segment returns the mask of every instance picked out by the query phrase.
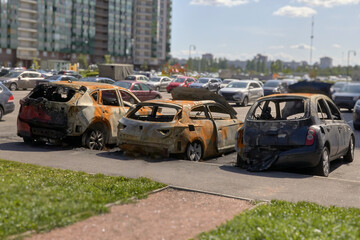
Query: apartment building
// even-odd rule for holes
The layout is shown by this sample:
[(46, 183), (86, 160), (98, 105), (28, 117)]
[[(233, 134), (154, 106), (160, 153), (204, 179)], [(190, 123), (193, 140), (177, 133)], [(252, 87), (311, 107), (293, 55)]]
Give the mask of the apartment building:
[(79, 55), (84, 53), (89, 63), (95, 63), (104, 62), (104, 55), (110, 55), (113, 62), (118, 63), (132, 63), (138, 67), (146, 65), (155, 68), (166, 60), (170, 51), (171, 0), (9, 0), (0, 2), (0, 10), (2, 14), (0, 18), (0, 65), (7, 66), (21, 66), (30, 67), (34, 59), (45, 61), (45, 60), (76, 62)]
[(171, 20), (172, 0), (134, 0), (133, 26), (134, 46), (133, 59), (135, 67), (154, 67), (163, 64), (169, 56), (170, 49), (171, 29)]

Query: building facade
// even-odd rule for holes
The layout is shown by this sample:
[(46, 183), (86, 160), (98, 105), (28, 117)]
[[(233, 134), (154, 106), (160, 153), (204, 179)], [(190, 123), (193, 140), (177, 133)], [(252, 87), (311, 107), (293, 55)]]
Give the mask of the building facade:
[(0, 9), (1, 13), (0, 22), (0, 66), (21, 66), (30, 67), (34, 59), (41, 61), (66, 61), (74, 63), (78, 61), (79, 56), (85, 57), (88, 63), (101, 63), (105, 61), (105, 56), (113, 62), (118, 63), (132, 63), (139, 67), (146, 65), (156, 68), (166, 60), (169, 55), (170, 49), (171, 9), (171, 0), (45, 0), (10, 0), (1, 2)]
[(333, 62), (332, 58), (328, 57), (324, 57), (320, 58), (320, 61), (319, 68), (323, 69), (327, 68), (331, 68), (332, 66), (332, 60)]
[(152, 68), (163, 64), (169, 57), (171, 33), (171, 20), (172, 0), (134, 0), (133, 27), (134, 44), (133, 53), (134, 58), (133, 61), (136, 68)]

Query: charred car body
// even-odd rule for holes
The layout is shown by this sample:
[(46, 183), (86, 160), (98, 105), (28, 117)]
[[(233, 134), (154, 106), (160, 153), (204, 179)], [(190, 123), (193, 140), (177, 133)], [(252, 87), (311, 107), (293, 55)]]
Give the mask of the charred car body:
[(17, 124), (17, 130), (18, 136), (22, 137), (25, 142), (40, 142), (64, 140), (74, 137), (80, 138), (82, 145), (92, 149), (101, 150), (107, 144), (112, 144), (116, 143), (118, 120), (125, 115), (125, 114), (132, 105), (130, 102), (135, 103), (140, 102), (132, 93), (125, 89), (113, 85), (85, 82), (68, 83), (66, 82), (53, 82), (55, 83), (41, 84), (36, 87), (24, 98), (20, 100), (20, 107)]
[[(236, 118), (236, 112), (222, 97), (203, 89), (177, 88), (172, 91), (173, 100), (153, 100), (137, 104), (135, 108), (130, 111), (119, 121), (118, 142), (118, 146), (123, 150), (129, 152), (141, 152), (145, 154), (159, 154), (167, 156), (170, 154), (185, 154), (189, 160), (196, 161), (225, 152), (234, 150), (236, 130), (242, 125), (242, 122)], [(151, 109), (147, 115), (143, 115), (139, 114), (144, 108)], [(218, 100), (200, 100), (204, 97), (209, 99), (209, 95)], [(195, 98), (196, 101), (188, 100)]]
[(237, 165), (246, 168), (251, 171), (259, 171), (267, 169), (272, 166), (305, 168), (310, 167), (314, 167), (318, 175), (328, 176), (330, 161), (338, 158), (343, 157), (345, 162), (352, 162), (354, 157), (354, 135), (352, 129), (342, 117), (340, 112), (330, 98), (320, 94), (280, 94), (261, 98), (252, 106), (247, 115), (243, 127), (238, 131), (237, 138), (237, 148), (238, 154)]

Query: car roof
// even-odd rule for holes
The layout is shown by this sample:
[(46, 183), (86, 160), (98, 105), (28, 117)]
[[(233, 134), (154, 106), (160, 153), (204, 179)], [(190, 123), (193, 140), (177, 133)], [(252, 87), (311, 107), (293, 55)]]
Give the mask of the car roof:
[(83, 86), (84, 86), (91, 90), (95, 90), (100, 88), (103, 89), (112, 89), (116, 88), (129, 91), (128, 90), (118, 86), (110, 84), (94, 82), (84, 82), (80, 81), (72, 82), (68, 82), (64, 81), (66, 82), (54, 82), (50, 84), (64, 85), (68, 85), (69, 87), (80, 88)]
[(259, 100), (275, 98), (280, 98), (285, 97), (283, 98), (293, 97), (297, 97), (309, 99), (313, 99), (318, 97), (322, 97), (329, 98), (326, 95), (313, 93), (285, 93), (281, 94), (275, 94), (269, 95), (259, 98)]
[(149, 100), (141, 103), (163, 104), (168, 104), (177, 105), (181, 107), (187, 105), (191, 107), (198, 105), (207, 104), (212, 104), (216, 103), (216, 102), (212, 100), (190, 101), (192, 100), (177, 100), (159, 99), (152, 99), (154, 100)]

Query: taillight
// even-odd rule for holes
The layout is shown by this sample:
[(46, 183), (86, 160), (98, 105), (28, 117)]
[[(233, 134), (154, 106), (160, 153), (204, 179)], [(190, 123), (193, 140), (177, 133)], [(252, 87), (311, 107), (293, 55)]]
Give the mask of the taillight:
[(8, 100), (8, 102), (14, 102), (14, 98), (12, 94)]
[(306, 138), (306, 140), (305, 145), (309, 146), (313, 144), (315, 139), (316, 133), (315, 129), (311, 128), (309, 128)]

